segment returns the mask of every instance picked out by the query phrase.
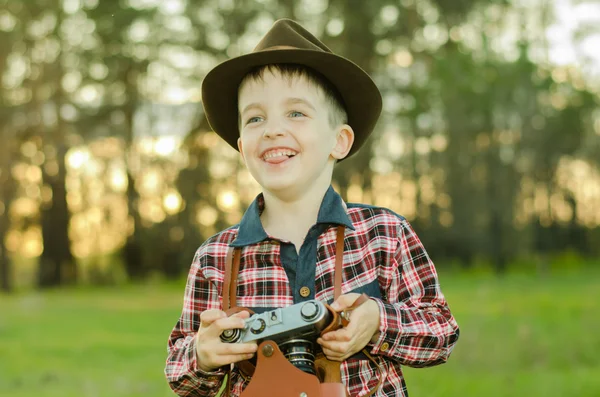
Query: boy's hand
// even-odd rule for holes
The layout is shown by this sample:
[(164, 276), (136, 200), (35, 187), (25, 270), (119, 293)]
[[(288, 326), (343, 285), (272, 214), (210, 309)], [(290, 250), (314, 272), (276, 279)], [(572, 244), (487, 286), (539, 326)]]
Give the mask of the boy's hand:
[(244, 319), (249, 317), (249, 313), (244, 311), (240, 312), (228, 317), (225, 312), (216, 309), (203, 311), (200, 316), (201, 324), (196, 336), (196, 344), (197, 366), (202, 370), (206, 372), (210, 372), (222, 366), (236, 362), (246, 360), (252, 358), (257, 350), (257, 346), (256, 342), (246, 343), (225, 343), (221, 341), (219, 337), (224, 330), (244, 327)]
[[(336, 361), (342, 361), (363, 349), (367, 344), (379, 331), (380, 314), (378, 304), (370, 299), (351, 312), (349, 324), (345, 327), (325, 334), (316, 340), (323, 347), (323, 352), (328, 359)], [(331, 305), (333, 309), (339, 312), (351, 306), (360, 295), (356, 293), (350, 293), (341, 296)]]

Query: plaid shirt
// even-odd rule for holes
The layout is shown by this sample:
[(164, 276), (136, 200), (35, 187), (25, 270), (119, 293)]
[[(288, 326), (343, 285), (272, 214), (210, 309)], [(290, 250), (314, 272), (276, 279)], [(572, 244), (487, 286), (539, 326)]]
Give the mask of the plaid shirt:
[[(458, 338), (459, 330), (439, 286), (436, 270), (419, 239), (407, 220), (384, 208), (353, 204), (345, 206), (340, 196), (330, 187), (323, 199), (316, 223), (309, 231), (298, 254), (292, 243), (268, 236), (259, 219), (264, 206), (264, 199), (260, 194), (246, 212), (239, 225), (227, 229), (208, 239), (197, 251), (190, 270), (184, 297), (182, 313), (169, 338), (165, 373), (171, 387), (179, 396), (213, 396), (217, 394), (224, 378), (224, 371), (206, 373), (198, 368), (196, 360), (195, 336), (200, 323), (200, 314), (205, 310), (222, 308), (224, 273), (226, 256), (230, 247), (242, 247), (237, 290), (237, 305), (260, 312), (312, 299), (333, 302), (336, 234), (338, 224), (346, 226), (342, 282), (342, 294), (353, 292), (366, 293), (378, 303), (380, 311), (380, 335), (377, 341), (366, 346), (380, 363), (381, 372), (361, 354), (348, 358), (341, 364), (342, 380), (350, 396), (363, 396), (378, 383), (378, 377), (382, 377), (382, 382), (375, 396), (408, 396), (401, 366), (425, 367), (440, 364), (447, 360)], [(232, 371), (232, 395), (238, 396), (247, 384), (235, 367)], [(302, 297), (299, 292), (302, 287), (310, 288), (310, 296)]]

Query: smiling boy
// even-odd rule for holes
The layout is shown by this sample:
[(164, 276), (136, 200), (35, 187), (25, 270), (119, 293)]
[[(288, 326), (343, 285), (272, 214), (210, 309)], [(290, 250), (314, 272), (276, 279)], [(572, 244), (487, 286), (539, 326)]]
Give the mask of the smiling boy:
[[(331, 186), (334, 165), (356, 152), (372, 131), (381, 111), (381, 95), (369, 76), (349, 60), (334, 54), (317, 39), (294, 21), (278, 20), (253, 52), (220, 64), (207, 75), (203, 83), (203, 102), (208, 119), (215, 132), (239, 151), (249, 171), (261, 186), (262, 192), (249, 207), (240, 223), (208, 239), (197, 251), (189, 273), (181, 316), (169, 338), (169, 352), (165, 372), (171, 388), (180, 396), (215, 396), (230, 364), (250, 359), (256, 352), (256, 344), (225, 344), (218, 338), (223, 330), (243, 327), (247, 313), (227, 316), (224, 298), (227, 293), (226, 265), (231, 247), (239, 251), (239, 270), (235, 292), (238, 305), (259, 312), (314, 299), (330, 302), (335, 310), (341, 311), (351, 306), (361, 293), (371, 298), (351, 312), (349, 325), (339, 330), (327, 333), (316, 341), (328, 359), (341, 362), (341, 378), (349, 395), (407, 396), (401, 365), (424, 367), (446, 362), (458, 337), (458, 327), (441, 292), (436, 271), (423, 246), (407, 220), (387, 209), (360, 204), (346, 204)], [(238, 396), (249, 383), (235, 365), (231, 373), (231, 395)], [(341, 272), (336, 275), (335, 260), (340, 247), (343, 251)], [(362, 353), (363, 349), (375, 359), (370, 360)]]

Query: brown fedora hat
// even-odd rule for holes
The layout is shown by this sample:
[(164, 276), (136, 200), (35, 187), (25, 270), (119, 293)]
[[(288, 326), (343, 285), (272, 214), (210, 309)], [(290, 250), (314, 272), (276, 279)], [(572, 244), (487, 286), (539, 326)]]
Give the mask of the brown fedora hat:
[(348, 116), (348, 123), (354, 130), (355, 140), (349, 156), (355, 153), (363, 144), (374, 128), (382, 110), (382, 99), (379, 90), (367, 73), (354, 63), (343, 57), (336, 55), (313, 35), (296, 22), (288, 19), (281, 19), (276, 21), (272, 27), (262, 39), (251, 53), (227, 60), (213, 68), (206, 76), (202, 84), (202, 100), (207, 119), (212, 129), (237, 151), (237, 140), (239, 136), (238, 121), (238, 89), (242, 80), (250, 70), (256, 67), (271, 64), (299, 64), (310, 68), (320, 73), (336, 87), (344, 103)]

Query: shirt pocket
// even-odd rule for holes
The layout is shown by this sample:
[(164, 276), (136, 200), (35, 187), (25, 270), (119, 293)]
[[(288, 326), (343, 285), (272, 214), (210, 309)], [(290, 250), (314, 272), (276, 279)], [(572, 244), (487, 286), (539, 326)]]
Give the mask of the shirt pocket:
[(279, 307), (284, 307), (293, 304), (293, 301), (286, 272), (281, 266), (266, 266), (248, 267), (240, 270), (238, 278), (237, 293), (237, 302), (238, 306), (253, 308), (264, 307), (270, 308)]
[(378, 298), (382, 296), (379, 280), (379, 268), (377, 264), (382, 260), (379, 254), (375, 253), (352, 256), (346, 259), (343, 268), (343, 273), (342, 294), (353, 293), (366, 294), (371, 297)]

